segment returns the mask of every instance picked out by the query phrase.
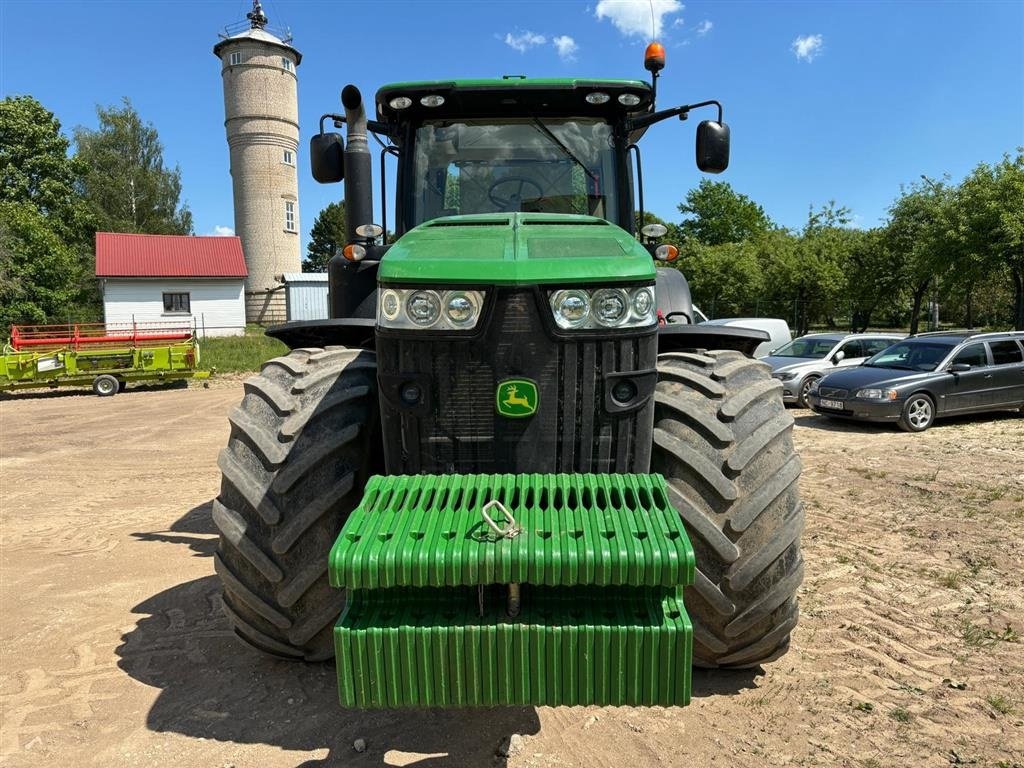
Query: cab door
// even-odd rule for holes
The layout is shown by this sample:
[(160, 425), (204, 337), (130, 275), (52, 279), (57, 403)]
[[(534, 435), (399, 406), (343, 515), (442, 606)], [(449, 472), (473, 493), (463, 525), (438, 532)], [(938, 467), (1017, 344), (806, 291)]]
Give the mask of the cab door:
[[(985, 399), (991, 395), (993, 379), (993, 372), (990, 365), (986, 345), (981, 341), (964, 346), (947, 365), (944, 384), (945, 393), (940, 395), (940, 401), (944, 401), (944, 407), (940, 406), (940, 410), (949, 413), (969, 411), (986, 407)], [(956, 373), (948, 371), (949, 366), (960, 364), (971, 365), (970, 370)]]

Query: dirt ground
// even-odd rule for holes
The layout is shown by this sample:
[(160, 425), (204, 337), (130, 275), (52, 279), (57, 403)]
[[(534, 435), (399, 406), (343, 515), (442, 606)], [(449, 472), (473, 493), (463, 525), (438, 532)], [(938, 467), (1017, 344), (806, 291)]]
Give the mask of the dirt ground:
[[(237, 643), (222, 615), (211, 556), (217, 543), (209, 511), (219, 483), (215, 459), (228, 434), (226, 411), (242, 397), (239, 380), (219, 380), (209, 389), (131, 391), (107, 400), (80, 394), (19, 395), (0, 400), (0, 765), (7, 766), (262, 766), (631, 766), (1022, 766), (1024, 758), (1024, 419), (1011, 414), (944, 422), (922, 435), (906, 435), (890, 427), (837, 425), (806, 411), (794, 411), (807, 511), (802, 617), (788, 655), (762, 668), (740, 673), (695, 673), (693, 705), (674, 709), (529, 708), (481, 711), (357, 712), (338, 708), (331, 665), (301, 666), (265, 659)], [(494, 753), (511, 734), (519, 734), (507, 759)], [(366, 752), (354, 752), (354, 740), (366, 740)]]

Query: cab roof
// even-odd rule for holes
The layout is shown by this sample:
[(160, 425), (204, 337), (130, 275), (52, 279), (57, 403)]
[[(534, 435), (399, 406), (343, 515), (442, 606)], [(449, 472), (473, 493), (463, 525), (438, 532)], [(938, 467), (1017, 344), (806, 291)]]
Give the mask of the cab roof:
[[(651, 111), (652, 103), (651, 86), (645, 81), (571, 78), (531, 78), (520, 76), (506, 76), (499, 79), (477, 79), (404, 82), (384, 86), (376, 93), (377, 117), (387, 122), (408, 121), (417, 122), (429, 118), (542, 116), (546, 115), (591, 116), (609, 119)], [(419, 99), (430, 94), (444, 97), (444, 103), (434, 107), (423, 106)], [(586, 101), (586, 95), (596, 92), (605, 93), (610, 97), (604, 104), (592, 104)], [(409, 98), (412, 104), (404, 109), (394, 109), (390, 101), (403, 96)], [(618, 98), (629, 94), (640, 99), (636, 105), (623, 105)]]

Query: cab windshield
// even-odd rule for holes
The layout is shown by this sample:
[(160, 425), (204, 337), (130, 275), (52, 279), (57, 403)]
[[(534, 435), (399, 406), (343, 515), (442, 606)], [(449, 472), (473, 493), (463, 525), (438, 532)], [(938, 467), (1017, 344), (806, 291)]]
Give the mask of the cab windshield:
[(615, 221), (618, 217), (615, 151), (611, 124), (597, 120), (545, 118), (500, 119), (426, 122), (416, 130), (410, 206), (413, 226), (440, 216), (510, 212), (535, 212), (591, 215)]

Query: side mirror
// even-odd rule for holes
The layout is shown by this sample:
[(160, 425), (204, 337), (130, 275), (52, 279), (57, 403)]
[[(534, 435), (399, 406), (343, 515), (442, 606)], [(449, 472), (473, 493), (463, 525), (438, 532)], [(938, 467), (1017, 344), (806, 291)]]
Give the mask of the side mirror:
[(322, 133), (313, 136), (310, 141), (310, 159), (312, 174), (315, 180), (320, 183), (334, 183), (344, 180), (344, 142), (341, 135), (337, 133)]
[(729, 163), (730, 147), (730, 130), (727, 124), (707, 120), (702, 122), (697, 126), (696, 147), (696, 165), (702, 172), (718, 174), (727, 169)]
[(952, 373), (961, 373), (966, 372), (971, 370), (971, 365), (964, 363), (955, 363), (950, 366), (948, 370)]
[(833, 363), (837, 364), (842, 361), (845, 357), (845, 352), (840, 349), (833, 357)]

